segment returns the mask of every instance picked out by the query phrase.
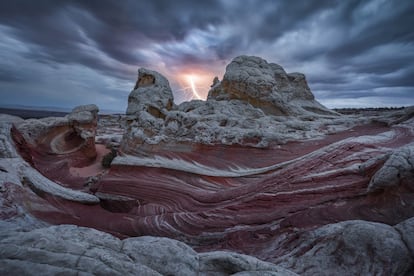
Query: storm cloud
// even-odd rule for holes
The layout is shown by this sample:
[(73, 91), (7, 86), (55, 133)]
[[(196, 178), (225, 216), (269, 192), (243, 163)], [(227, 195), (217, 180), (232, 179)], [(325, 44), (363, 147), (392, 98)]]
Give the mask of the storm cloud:
[[(382, 106), (414, 105), (414, 16), (414, 2), (401, 0), (343, 1), (260, 1), (248, 0), (170, 1), (166, 0), (148, 1), (136, 1), (132, 0), (116, 1), (107, 0), (93, 1), (14, 0), (0, 2), (0, 82), (1, 104), (50, 105), (71, 107), (78, 104), (93, 102), (105, 109), (124, 110), (128, 95), (134, 84), (138, 67), (146, 67), (160, 71), (169, 78), (178, 102), (192, 98), (179, 76), (183, 73), (193, 72), (203, 74), (212, 80), (216, 74), (221, 78), (227, 63), (240, 54), (256, 55), (281, 65), (289, 72), (298, 71), (306, 75), (310, 86), (318, 100), (329, 107)], [(204, 82), (199, 88), (204, 96), (209, 88)]]

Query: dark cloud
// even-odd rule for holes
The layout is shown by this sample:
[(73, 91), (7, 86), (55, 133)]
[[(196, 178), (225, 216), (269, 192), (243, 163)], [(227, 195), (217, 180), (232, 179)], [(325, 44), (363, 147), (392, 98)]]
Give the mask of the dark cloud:
[(8, 70), (4, 68), (0, 68), (0, 82), (19, 82), (23, 81), (23, 78), (17, 73), (19, 72), (14, 72), (10, 70)]
[[(414, 2), (399, 0), (344, 1), (334, 0), (307, 1), (241, 0), (178, 1), (160, 0), (152, 1), (72, 0), (35, 0), (0, 1), (0, 31), (6, 42), (0, 42), (0, 56), (8, 57), (0, 60), (0, 83), (14, 83), (24, 91), (25, 80), (29, 79), (24, 63), (30, 63), (31, 70), (38, 71), (38, 78), (49, 77), (41, 74), (57, 72), (70, 68), (81, 71), (85, 68), (92, 71), (102, 95), (111, 91), (102, 87), (102, 81), (120, 84), (123, 88), (134, 82), (137, 67), (145, 66), (174, 73), (187, 66), (203, 68), (217, 72), (221, 70), (213, 67), (222, 66), (237, 55), (244, 54), (259, 55), (273, 62), (279, 63), (291, 71), (301, 71), (307, 75), (309, 83), (314, 92), (326, 99), (348, 97), (386, 97), (379, 89), (389, 88), (387, 95), (404, 98), (402, 104), (414, 104), (414, 96), (406, 91), (412, 91), (414, 76), (412, 66), (414, 59), (414, 18)], [(49, 90), (59, 91), (54, 87), (50, 86)], [(413, 100), (407, 103), (407, 98)]]
[(400, 42), (411, 43), (414, 41), (414, 33), (411, 26), (414, 22), (412, 15), (414, 12), (414, 5), (408, 1), (370, 1), (374, 3), (362, 1), (356, 7), (346, 9), (346, 15), (338, 18), (350, 18), (343, 22), (337, 22), (340, 24), (348, 23), (348, 31), (344, 37), (342, 43), (328, 53), (334, 59), (341, 57), (346, 58), (350, 56), (357, 55), (370, 50), (375, 47), (383, 44)]
[[(293, 30), (299, 26), (308, 24), (310, 19), (315, 15), (331, 7), (336, 5), (336, 1), (325, 1), (279, 1), (276, 5), (274, 1), (267, 2), (263, 7), (264, 9), (259, 11), (256, 19), (259, 19), (259, 24), (256, 24), (255, 28), (249, 31), (251, 32), (250, 37), (258, 39), (263, 39), (271, 41), (287, 32)], [(251, 14), (249, 9), (245, 9), (246, 16), (255, 16)], [(259, 4), (255, 0), (255, 5)]]

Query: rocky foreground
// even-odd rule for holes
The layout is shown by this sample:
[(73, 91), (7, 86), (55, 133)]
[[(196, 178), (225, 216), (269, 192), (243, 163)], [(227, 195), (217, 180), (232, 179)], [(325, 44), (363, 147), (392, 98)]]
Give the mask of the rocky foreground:
[[(126, 115), (98, 116), (98, 108), (93, 105), (77, 107), (65, 118), (24, 119), (0, 114), (0, 272), (27, 276), (41, 270), (43, 274), (163, 275), (412, 275), (414, 268), (414, 107), (366, 114), (343, 115), (326, 108), (316, 101), (303, 74), (285, 72), (282, 67), (256, 57), (241, 56), (234, 59), (227, 67), (223, 80), (215, 79), (206, 101), (192, 101), (176, 105), (168, 81), (160, 73), (140, 68), (136, 85), (129, 97)], [(112, 151), (118, 152), (109, 169), (101, 166), (102, 157)]]

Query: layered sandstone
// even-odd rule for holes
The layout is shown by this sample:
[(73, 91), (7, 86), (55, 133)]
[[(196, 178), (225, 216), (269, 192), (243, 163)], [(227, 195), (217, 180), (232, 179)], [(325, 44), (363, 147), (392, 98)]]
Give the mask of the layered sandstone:
[[(137, 83), (129, 99), (127, 116), (102, 116), (97, 126), (95, 106), (76, 108), (68, 117), (26, 121), (13, 117), (0, 116), (0, 271), (6, 273), (29, 274), (33, 266), (47, 273), (143, 274), (156, 275), (182, 274), (291, 275), (373, 274), (382, 275), (409, 275), (414, 272), (413, 253), (414, 179), (413, 175), (414, 109), (410, 108), (373, 113), (340, 116), (318, 105), (306, 84), (304, 77), (298, 74), (286, 74), (281, 67), (253, 57), (235, 58), (222, 82), (216, 81), (207, 101), (195, 101), (174, 105), (171, 90), (166, 79), (154, 71), (140, 69)], [(101, 144), (92, 145), (92, 140), (120, 148), (109, 169), (101, 168), (99, 163), (106, 147)], [(46, 226), (50, 224), (71, 224), (99, 229), (110, 234), (75, 226)], [(260, 90), (254, 103), (248, 101), (253, 90)], [(236, 81), (246, 70), (249, 76), (244, 82)]]
[(281, 65), (270, 63), (261, 58), (252, 56), (238, 56), (227, 67), (222, 81), (214, 84), (208, 95), (208, 100), (223, 100), (238, 99), (248, 103), (262, 110), (266, 114), (270, 115), (297, 116), (316, 113), (317, 114), (334, 115), (335, 113), (318, 103), (315, 99), (308, 85), (304, 74), (298, 73), (293, 73), (287, 74)]
[(17, 124), (16, 129), (22, 134), (25, 141), (30, 147), (36, 147), (53, 154), (65, 154), (80, 151), (88, 158), (93, 159), (96, 157), (95, 144), (95, 139), (97, 123), (97, 114), (99, 110), (96, 105), (87, 105), (75, 107), (70, 114), (64, 117), (54, 117), (36, 120), (37, 119), (29, 119)]
[(209, 93), (207, 101), (195, 101), (185, 102), (177, 106), (173, 104), (173, 96), (167, 80), (159, 73), (145, 69), (139, 70), (137, 83), (130, 95), (128, 101), (127, 116), (127, 130), (122, 143), (122, 152), (137, 153), (137, 148), (143, 149), (149, 145), (156, 145), (174, 148), (178, 144), (198, 143), (211, 145), (218, 144), (250, 146), (262, 148), (268, 147), (273, 143), (284, 143), (290, 140), (296, 140), (300, 137), (309, 138), (319, 136), (329, 132), (329, 128), (320, 128), (321, 121), (327, 122), (340, 120), (338, 114), (324, 107), (315, 100), (303, 74), (297, 73), (287, 74), (281, 66), (267, 62), (261, 58), (249, 56), (241, 56), (236, 58), (227, 66), (223, 81), (216, 79)]
[[(72, 112), (65, 117), (51, 117), (37, 120), (33, 119), (23, 120), (18, 120), (8, 117), (2, 117), (0, 131), (0, 158), (1, 179), (3, 183), (13, 183), (20, 187), (10, 187), (12, 191), (17, 190), (24, 186), (41, 196), (49, 195), (88, 204), (95, 204), (99, 202), (97, 196), (77, 190), (70, 189), (47, 178), (51, 173), (55, 173), (62, 178), (57, 181), (66, 179), (70, 166), (87, 164), (96, 159), (95, 135), (97, 124), (97, 116), (98, 108), (94, 105), (75, 107)], [(48, 161), (53, 158), (53, 162)]]

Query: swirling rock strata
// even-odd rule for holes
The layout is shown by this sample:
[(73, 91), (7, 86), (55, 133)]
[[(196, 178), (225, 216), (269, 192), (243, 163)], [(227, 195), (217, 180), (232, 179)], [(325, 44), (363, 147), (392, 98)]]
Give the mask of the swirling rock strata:
[[(152, 155), (122, 155), (116, 158), (110, 170), (90, 186), (90, 190), (103, 198), (98, 204), (84, 204), (58, 196), (59, 192), (52, 197), (39, 193), (35, 194), (28, 184), (21, 183), (22, 168), (7, 164), (17, 164), (18, 154), (11, 151), (2, 160), (0, 174), (3, 180), (4, 211), (3, 216), (9, 220), (24, 212), (52, 224), (70, 223), (97, 228), (124, 238), (146, 235), (162, 236), (182, 240), (200, 252), (197, 256), (206, 260), (205, 268), (218, 263), (234, 272), (242, 271), (234, 269), (247, 264), (236, 255), (202, 255), (215, 250), (229, 250), (251, 255), (300, 273), (320, 274), (344, 267), (352, 261), (352, 255), (369, 256), (376, 264), (375, 269), (367, 262), (358, 262), (354, 270), (394, 275), (412, 270), (410, 223), (402, 222), (414, 214), (414, 196), (409, 178), (397, 185), (369, 193), (368, 186), (374, 175), (384, 166), (389, 158), (414, 142), (414, 122), (412, 118), (393, 126), (370, 124), (354, 128), (350, 131), (333, 134), (321, 139), (289, 143), (265, 150), (260, 149), (223, 145), (219, 146), (193, 145), (189, 151), (165, 150), (159, 152), (155, 146)], [(73, 153), (58, 155), (40, 155), (27, 144), (34, 166), (46, 168), (71, 157)], [(367, 229), (371, 231), (382, 230), (373, 235), (379, 243), (363, 237), (356, 247), (350, 245), (338, 246), (351, 241), (343, 236)], [(4, 148), (14, 146), (10, 134), (11, 124), (4, 132)], [(57, 176), (54, 171), (44, 170), (44, 174), (53, 180), (61, 179), (66, 170), (60, 170)], [(401, 262), (395, 262), (390, 266), (387, 258), (394, 253), (398, 255)], [(347, 220), (374, 221), (384, 223), (378, 225), (364, 222), (352, 223)], [(76, 183), (62, 182), (66, 186), (76, 189)], [(388, 257), (378, 258), (379, 250), (385, 251)], [(304, 240), (303, 247), (295, 246), (295, 240)], [(27, 219), (16, 224), (28, 225), (31, 221)], [(399, 224), (398, 233), (389, 226)], [(390, 235), (389, 243), (383, 236), (389, 231)], [(344, 255), (340, 248), (345, 248), (348, 255)], [(321, 249), (315, 252), (310, 245)], [(377, 116), (395, 116), (391, 113)], [(324, 239), (326, 233), (330, 233), (329, 239)], [(344, 273), (352, 269), (343, 268)], [(324, 259), (324, 266), (318, 265)], [(364, 248), (362, 241), (368, 242)], [(331, 248), (339, 248), (334, 253)]]
[[(96, 156), (94, 136), (96, 130), (97, 106), (91, 105), (76, 108), (66, 118), (48, 118), (40, 120), (16, 120), (15, 118), (5, 117), (0, 121), (0, 185), (7, 185), (1, 187), (6, 192), (10, 189), (11, 193), (15, 190), (14, 185), (27, 187), (42, 197), (53, 196), (72, 201), (76, 201), (88, 204), (95, 204), (99, 202), (98, 198), (91, 194), (65, 187), (44, 176), (50, 176), (50, 171), (62, 176), (66, 174), (65, 170), (53, 171), (60, 166), (56, 159), (64, 159), (66, 164), (71, 161), (71, 155), (75, 163), (84, 162)], [(54, 157), (54, 162), (49, 162), (48, 156)]]
[[(80, 225), (102, 230), (125, 240), (121, 241), (111, 236), (102, 237), (102, 241), (115, 248), (109, 251), (90, 237), (90, 231), (68, 226), (65, 235), (57, 234), (58, 228), (38, 230), (16, 236), (0, 231), (1, 241), (9, 241), (3, 252), (2, 264), (10, 270), (25, 273), (26, 264), (20, 271), (18, 265), (28, 260), (42, 269), (45, 261), (39, 257), (44, 253), (51, 265), (63, 265), (55, 271), (73, 272), (122, 273), (127, 274), (132, 271), (146, 273), (173, 273), (178, 270), (205, 273), (213, 272), (246, 274), (277, 273), (275, 266), (236, 253), (247, 254), (300, 273), (313, 275), (359, 273), (390, 275), (408, 274), (413, 272), (412, 218), (414, 214), (414, 199), (412, 172), (412, 145), (414, 141), (414, 114), (410, 108), (374, 114), (340, 116), (306, 112), (303, 105), (287, 106), (285, 110), (301, 111), (301, 115), (276, 116), (241, 99), (211, 99), (206, 102), (196, 101), (173, 106), (167, 81), (154, 72), (144, 70), (138, 80), (128, 113), (125, 118), (127, 127), (119, 153), (108, 170), (96, 167), (89, 178), (80, 173), (93, 164), (89, 154), (84, 154), (84, 144), (95, 132), (93, 107), (80, 108), (64, 119), (51, 118), (35, 121), (12, 120), (0, 125), (0, 218), (8, 224), (3, 229), (16, 230), (20, 224), (26, 229), (42, 227), (42, 223)], [(278, 66), (269, 65), (269, 82), (276, 86), (271, 93), (288, 86), (303, 85), (303, 78), (289, 79)], [(101, 140), (119, 143), (121, 118), (99, 123)], [(68, 263), (58, 256), (56, 260), (46, 252), (56, 243), (73, 255), (64, 255)], [(26, 237), (43, 241), (46, 247), (26, 249)], [(189, 245), (192, 249), (178, 242), (159, 238), (128, 238), (149, 235), (173, 238)], [(158, 255), (133, 252), (134, 248), (151, 252), (155, 247)], [(288, 105), (296, 98), (287, 91), (285, 96)], [(80, 252), (80, 247), (73, 248), (77, 242), (92, 249)], [(43, 232), (54, 236), (51, 241), (40, 239)], [(305, 91), (299, 92), (303, 99), (313, 100)], [(25, 250), (13, 251), (11, 244), (18, 244)], [(127, 256), (118, 249), (120, 244), (129, 251)], [(101, 152), (103, 145), (95, 145), (95, 152)], [(149, 131), (146, 123), (159, 127)], [(111, 138), (110, 129), (116, 129), (115, 137)], [(103, 233), (91, 231), (99, 238)], [(150, 98), (140, 98), (141, 92)], [(68, 131), (76, 134), (60, 135)], [(253, 271), (260, 266), (261, 272)], [(39, 128), (28, 126), (29, 122)]]
[(17, 124), (16, 129), (22, 134), (25, 141), (29, 146), (36, 148), (41, 148), (42, 151), (54, 154), (67, 154), (77, 151), (81, 151), (88, 158), (93, 159), (96, 157), (95, 144), (95, 138), (97, 122), (97, 114), (99, 110), (96, 105), (88, 105), (84, 106), (75, 107), (71, 113), (64, 117), (53, 117), (41, 119), (29, 119)]

